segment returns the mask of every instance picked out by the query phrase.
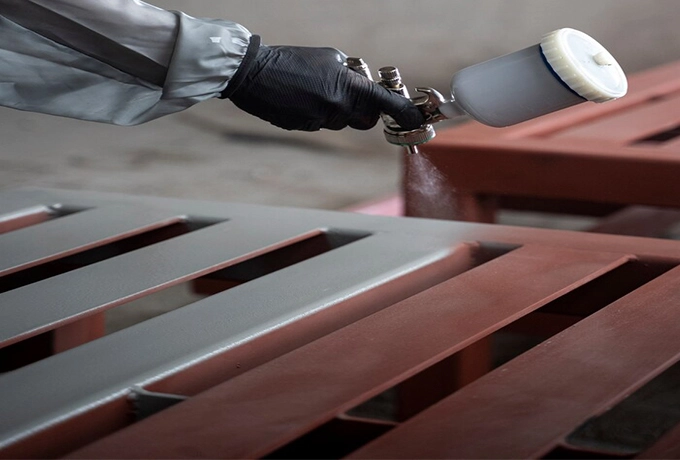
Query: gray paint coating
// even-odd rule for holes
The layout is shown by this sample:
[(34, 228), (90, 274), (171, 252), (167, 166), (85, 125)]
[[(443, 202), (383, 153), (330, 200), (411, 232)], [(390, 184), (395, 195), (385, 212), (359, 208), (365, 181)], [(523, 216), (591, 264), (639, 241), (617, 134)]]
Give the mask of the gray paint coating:
[[(237, 222), (227, 222), (190, 233), (60, 275), (0, 294), (0, 310), (6, 319), (0, 326), (0, 344), (14, 342), (20, 336), (34, 335), (44, 330), (50, 329), (60, 322), (113, 307), (163, 287), (169, 286), (233, 264), (240, 259), (254, 254), (285, 241), (296, 241), (319, 231), (294, 222), (286, 222), (272, 229), (264, 222), (254, 219), (245, 226)], [(90, 226), (97, 226), (100, 221), (92, 221)], [(50, 244), (49, 240), (35, 243)]]
[[(110, 241), (118, 235), (129, 236), (184, 220), (182, 216), (170, 216), (165, 212), (161, 213), (153, 209), (140, 206), (116, 205), (103, 209), (86, 210), (37, 225), (0, 235), (0, 245), (3, 249), (0, 261), (0, 276), (39, 262), (43, 262), (75, 252), (84, 247), (89, 247), (96, 242)], [(89, 225), (94, 221), (98, 225)], [(25, 244), (28, 240), (32, 244)]]
[[(145, 385), (289, 324), (299, 321), (390, 281), (449, 256), (453, 249), (425, 238), (413, 239), (387, 233), (378, 233), (169, 313), (4, 375), (0, 376), (0, 446), (16, 441), (35, 431), (128, 392), (136, 385)], [(42, 323), (54, 322), (59, 313), (68, 315), (109, 302), (116, 296), (126, 297), (144, 288), (140, 284), (161, 286), (177, 275), (173, 266), (176, 257), (184, 260), (189, 266), (187, 272), (253, 254), (256, 250), (306, 234), (318, 233), (318, 219), (310, 219), (315, 213), (303, 212), (307, 219), (284, 209), (241, 213), (238, 218), (131, 253), (7, 293), (0, 306), (3, 317), (12, 320), (2, 325), (33, 327), (23, 316)], [(181, 209), (195, 213), (200, 207), (177, 201), (165, 209), (175, 214)], [(97, 201), (67, 199), (72, 204), (97, 206)], [(360, 315), (365, 315), (382, 307), (377, 300)], [(229, 208), (221, 206), (222, 213), (200, 214), (215, 218), (224, 217)], [(63, 286), (59, 291), (45, 290), (46, 282), (54, 289)], [(50, 301), (56, 310), (44, 307)], [(99, 202), (98, 206), (105, 210), (106, 203)]]

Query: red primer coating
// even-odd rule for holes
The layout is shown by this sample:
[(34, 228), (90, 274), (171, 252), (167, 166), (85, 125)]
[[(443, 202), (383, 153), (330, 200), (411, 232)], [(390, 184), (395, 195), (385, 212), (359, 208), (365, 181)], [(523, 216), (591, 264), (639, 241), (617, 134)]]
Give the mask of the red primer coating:
[[(71, 455), (76, 458), (111, 456), (119, 458), (177, 458), (189, 455), (204, 458), (226, 457), (251, 458), (266, 455), (289, 441), (436, 362), (460, 350), (515, 319), (536, 309), (558, 296), (624, 263), (629, 257), (616, 254), (574, 251), (536, 246), (525, 246), (390, 307), (214, 388), (166, 411), (162, 416), (148, 419)], [(153, 444), (143, 441), (152, 438), (157, 439)]]

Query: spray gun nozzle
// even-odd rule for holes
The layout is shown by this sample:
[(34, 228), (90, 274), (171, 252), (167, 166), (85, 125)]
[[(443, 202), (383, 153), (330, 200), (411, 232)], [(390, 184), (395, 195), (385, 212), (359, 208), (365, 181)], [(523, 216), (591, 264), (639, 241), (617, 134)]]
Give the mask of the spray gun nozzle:
[[(380, 114), (384, 125), (384, 134), (387, 141), (392, 144), (406, 147), (409, 154), (419, 154), (418, 145), (425, 143), (434, 138), (436, 134), (431, 124), (449, 118), (439, 111), (439, 107), (446, 102), (441, 94), (432, 88), (416, 88), (425, 95), (411, 100), (407, 87), (403, 84), (398, 68), (391, 66), (379, 68), (378, 73), (380, 79), (378, 83), (388, 90), (413, 101), (425, 117), (427, 123), (415, 130), (405, 130), (390, 116), (386, 114)], [(372, 80), (371, 72), (363, 59), (354, 57), (348, 57), (346, 63), (349, 68)]]

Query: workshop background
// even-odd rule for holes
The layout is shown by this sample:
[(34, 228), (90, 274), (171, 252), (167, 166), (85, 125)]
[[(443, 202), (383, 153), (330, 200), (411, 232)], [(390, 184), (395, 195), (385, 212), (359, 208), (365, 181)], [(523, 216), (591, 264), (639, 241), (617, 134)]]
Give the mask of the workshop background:
[[(395, 192), (400, 179), (400, 151), (384, 142), (379, 126), (368, 132), (351, 131), (310, 133), (292, 133), (275, 128), (237, 109), (228, 101), (212, 100), (184, 112), (136, 127), (118, 127), (0, 108), (0, 189), (34, 186), (334, 209)], [(450, 77), (461, 68), (537, 43), (545, 33), (561, 27), (572, 27), (590, 34), (611, 51), (627, 72), (631, 73), (680, 58), (680, 34), (677, 27), (680, 5), (677, 0), (473, 0), (289, 0), (276, 2), (263, 0), (157, 0), (150, 2), (164, 8), (181, 10), (195, 16), (226, 18), (240, 23), (262, 36), (265, 43), (313, 46), (332, 46), (365, 58), (374, 71), (385, 65), (398, 65), (408, 86), (432, 86), (447, 93)]]

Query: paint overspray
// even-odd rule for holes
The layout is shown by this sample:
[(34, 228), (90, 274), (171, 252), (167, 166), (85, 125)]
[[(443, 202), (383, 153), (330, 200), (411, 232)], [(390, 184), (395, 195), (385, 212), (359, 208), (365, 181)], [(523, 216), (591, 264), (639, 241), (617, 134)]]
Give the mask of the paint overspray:
[(456, 215), (454, 196), (455, 192), (447, 182), (445, 175), (432, 163), (425, 152), (413, 155), (405, 155), (405, 167), (404, 182), (407, 200), (407, 216), (422, 217), (440, 219), (454, 219)]

